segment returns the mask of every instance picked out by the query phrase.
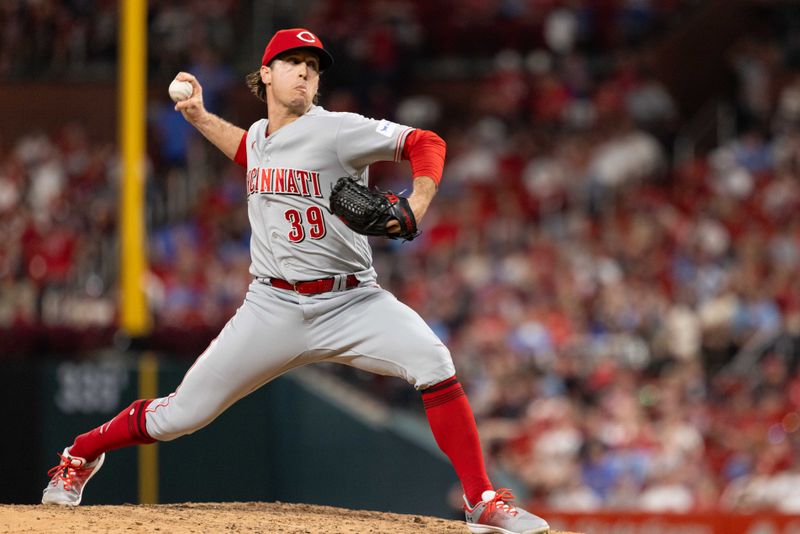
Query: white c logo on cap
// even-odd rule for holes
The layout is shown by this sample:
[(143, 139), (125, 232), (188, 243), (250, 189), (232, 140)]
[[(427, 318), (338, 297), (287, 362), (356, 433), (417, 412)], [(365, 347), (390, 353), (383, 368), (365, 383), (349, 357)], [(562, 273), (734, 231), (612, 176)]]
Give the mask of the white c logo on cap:
[(301, 31), (295, 36), (299, 39), (306, 42), (311, 43), (315, 42), (316, 40), (315, 36), (311, 33), (308, 31)]

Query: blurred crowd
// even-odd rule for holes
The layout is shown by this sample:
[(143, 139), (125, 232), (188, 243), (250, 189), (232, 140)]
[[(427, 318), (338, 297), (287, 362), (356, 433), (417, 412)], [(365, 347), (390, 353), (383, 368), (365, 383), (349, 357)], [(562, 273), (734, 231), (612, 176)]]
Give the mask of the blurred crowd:
[[(47, 79), (104, 80), (115, 75), (118, 51), (119, 9), (120, 2), (116, 0), (4, 0), (0, 5), (0, 78), (14, 80)], [(229, 61), (239, 49), (241, 41), (236, 38), (240, 12), (240, 0), (204, 0), (196, 3), (183, 0), (164, 0), (149, 3), (148, 18), (149, 39), (148, 59), (150, 75), (174, 77), (174, 73), (192, 63), (198, 50), (211, 50), (222, 59)]]
[[(732, 96), (738, 130), (711, 150), (680, 159), (672, 147), (685, 120), (668, 90), (653, 74), (653, 61), (644, 36), (666, 29), (697, 2), (663, 1), (473, 1), (461, 10), (447, 2), (385, 1), (364, 3), (332, 0), (313, 3), (306, 20), (333, 48), (337, 66), (323, 77), (323, 105), (330, 109), (356, 111), (438, 131), (448, 142), (448, 161), (440, 191), (423, 224), (423, 234), (413, 242), (373, 241), (380, 283), (420, 313), (449, 347), (477, 415), (492, 467), (512, 474), (534, 504), (574, 510), (607, 508), (676, 511), (717, 509), (800, 513), (800, 150), (800, 79), (780, 42), (741, 38), (727, 63), (738, 89)], [(115, 145), (90, 139), (79, 124), (0, 143), (0, 329), (29, 324), (112, 325), (115, 320), (116, 207), (119, 172)], [(219, 328), (238, 305), (249, 281), (248, 226), (241, 169), (212, 156), (188, 158), (209, 149), (162, 109), (150, 116), (151, 147), (148, 174), (149, 273), (146, 287), (158, 326)], [(79, 41), (74, 32), (102, 33), (103, 16), (116, 2), (7, 2), (0, 9), (3, 28), (19, 17), (35, 27), (41, 20), (62, 39)], [(160, 2), (150, 19), (166, 29), (185, 26), (188, 12), (201, 28), (242, 6), (233, 0), (201, 2), (217, 15), (204, 19), (184, 2)], [(348, 371), (347, 378), (396, 402), (419, 402), (406, 385)], [(3, 31), (0, 73), (19, 73), (30, 62), (13, 54), (19, 35)], [(371, 175), (382, 187), (408, 188), (408, 167), (377, 165)], [(190, 159), (210, 167), (182, 209), (169, 208), (194, 172)], [(220, 110), (235, 78), (210, 59)], [(180, 66), (193, 36), (152, 65)], [(211, 47), (225, 57), (236, 49), (226, 28), (217, 28), (222, 43)], [(451, 100), (426, 91), (445, 81)], [(452, 24), (430, 26), (452, 11)], [(424, 87), (412, 83), (422, 64)], [(450, 84), (451, 77), (470, 76), (464, 84)]]

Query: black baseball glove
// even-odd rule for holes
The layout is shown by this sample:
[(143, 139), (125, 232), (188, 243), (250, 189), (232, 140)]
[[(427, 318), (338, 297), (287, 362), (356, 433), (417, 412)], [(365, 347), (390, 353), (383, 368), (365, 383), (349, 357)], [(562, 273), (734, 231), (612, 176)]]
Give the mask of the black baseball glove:
[[(415, 217), (406, 198), (396, 195), (390, 191), (371, 190), (360, 184), (354, 179), (350, 177), (341, 177), (333, 187), (330, 199), (330, 212), (338, 216), (349, 228), (358, 233), (370, 236), (382, 236), (394, 239), (412, 240), (419, 234)], [(400, 228), (399, 232), (389, 233), (386, 224), (393, 220), (397, 220)]]

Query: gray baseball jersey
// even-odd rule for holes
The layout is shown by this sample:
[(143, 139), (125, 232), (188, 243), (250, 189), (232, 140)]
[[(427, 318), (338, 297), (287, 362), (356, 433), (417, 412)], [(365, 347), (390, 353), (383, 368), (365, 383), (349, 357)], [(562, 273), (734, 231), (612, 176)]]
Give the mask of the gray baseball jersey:
[(248, 211), (252, 229), (251, 250), (252, 261), (251, 274), (258, 278), (276, 277), (292, 282), (326, 277), (342, 273), (355, 273), (361, 281), (375, 281), (370, 247), (365, 236), (353, 232), (337, 217), (328, 212), (328, 200), (332, 185), (342, 176), (360, 177), (364, 184), (368, 179), (368, 165), (378, 161), (399, 161), (405, 137), (413, 129), (384, 120), (379, 121), (351, 113), (330, 112), (314, 105), (308, 113), (270, 135), (266, 135), (268, 121), (263, 119), (253, 124), (247, 134), (248, 186)]
[[(152, 401), (144, 413), (148, 435), (164, 442), (192, 432), (208, 424), (234, 402), (278, 376), (298, 366), (321, 361), (330, 361), (385, 375), (401, 377), (419, 390), (455, 375), (449, 351), (417, 313), (377, 285), (367, 238), (352, 231), (328, 211), (330, 193), (335, 180), (347, 174), (368, 181), (368, 164), (383, 160), (399, 160), (404, 142), (411, 128), (383, 120), (378, 121), (350, 113), (335, 113), (314, 107), (305, 115), (268, 136), (266, 119), (253, 123), (247, 134), (247, 179), (248, 211), (252, 230), (250, 271), (256, 279), (250, 286), (242, 306), (188, 372), (174, 393)], [(278, 278), (292, 283), (333, 277), (339, 280), (353, 273), (360, 283), (348, 289), (341, 283), (326, 293), (307, 295), (271, 285), (270, 278)]]

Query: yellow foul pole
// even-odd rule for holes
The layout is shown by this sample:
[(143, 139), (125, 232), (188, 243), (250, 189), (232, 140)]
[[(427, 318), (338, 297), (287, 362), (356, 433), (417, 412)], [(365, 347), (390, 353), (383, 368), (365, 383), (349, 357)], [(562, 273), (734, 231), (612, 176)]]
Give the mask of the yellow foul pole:
[[(119, 66), (118, 84), (119, 88), (119, 140), (122, 158), (120, 232), (120, 327), (131, 337), (143, 336), (149, 332), (151, 324), (144, 288), (147, 258), (146, 254), (144, 204), (146, 131), (145, 127), (147, 82), (146, 74), (147, 46), (147, 0), (119, 0), (120, 9)], [(138, 447), (139, 503), (158, 503), (158, 450), (156, 444)], [(158, 362), (152, 354), (144, 354), (139, 361), (139, 397), (152, 399), (157, 396)]]
[(144, 288), (144, 279), (146, 268), (146, 253), (144, 224), (145, 141), (147, 29), (146, 24), (147, 0), (119, 0), (120, 18), (118, 93), (119, 127), (118, 137), (121, 147), (122, 165), (121, 188), (121, 210), (119, 224), (121, 256), (120, 261), (120, 326), (131, 338), (147, 334), (151, 326)]

